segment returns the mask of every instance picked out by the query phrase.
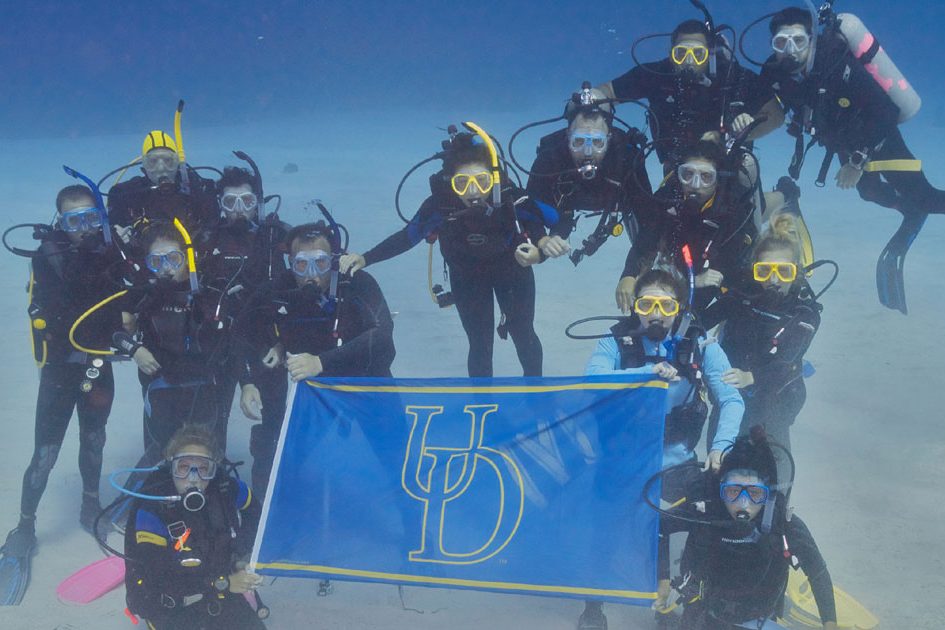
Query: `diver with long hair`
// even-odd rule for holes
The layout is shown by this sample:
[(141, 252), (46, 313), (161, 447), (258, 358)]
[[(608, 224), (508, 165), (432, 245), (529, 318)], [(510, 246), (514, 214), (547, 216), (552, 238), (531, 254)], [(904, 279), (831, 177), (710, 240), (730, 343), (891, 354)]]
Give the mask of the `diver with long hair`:
[(649, 262), (656, 258), (659, 263), (674, 266), (682, 275), (688, 272), (688, 263), (682, 256), (683, 247), (687, 246), (693, 258), (696, 291), (692, 307), (698, 314), (718, 295), (724, 279), (735, 274), (750, 253), (750, 247), (757, 235), (754, 186), (742, 167), (743, 161), (739, 154), (728, 154), (714, 141), (702, 140), (679, 151), (679, 164), (668, 174), (654, 196), (654, 201), (646, 209), (654, 215), (646, 218), (647, 229), (632, 243), (616, 290), (617, 304), (625, 313), (630, 310), (635, 279), (649, 268)]
[(128, 612), (142, 617), (151, 629), (203, 628), (207, 630), (262, 629), (264, 625), (243, 594), (254, 590), (261, 582), (261, 577), (245, 570), (261, 514), (260, 504), (246, 484), (232, 475), (218, 441), (205, 425), (187, 424), (178, 429), (169, 440), (163, 452), (164, 461), (151, 470), (133, 501), (125, 534), (125, 583)]
[(707, 497), (687, 497), (685, 502), (664, 512), (664, 520), (672, 521), (677, 514), (676, 528), (689, 531), (681, 562), (681, 575), (675, 585), (685, 606), (680, 627), (695, 630), (733, 630), (737, 628), (767, 627), (765, 622), (783, 614), (785, 591), (790, 570), (802, 569), (807, 576), (824, 630), (837, 629), (837, 614), (832, 582), (825, 562), (808, 528), (787, 504), (791, 482), (779, 476), (780, 466), (764, 431), (755, 426), (749, 436), (740, 437), (726, 452), (718, 473), (706, 481)]
[(702, 321), (709, 328), (723, 322), (720, 342), (733, 367), (723, 375), (723, 381), (741, 390), (746, 406), (742, 427), (743, 434), (751, 426), (762, 425), (769, 436), (790, 451), (790, 429), (806, 400), (803, 366), (804, 356), (820, 326), (822, 307), (807, 282), (801, 260), (800, 244), (796, 235), (796, 221), (790, 213), (778, 213), (770, 219), (770, 229), (754, 246), (751, 263), (751, 277), (740, 283), (733, 280), (728, 290), (706, 309)]
[[(736, 438), (744, 410), (744, 404), (737, 390), (723, 380), (723, 375), (731, 366), (721, 347), (706, 336), (704, 330), (693, 320), (682, 285), (673, 270), (651, 269), (642, 275), (636, 284), (631, 317), (624, 318), (611, 328), (612, 335), (601, 338), (585, 369), (587, 375), (610, 374), (646, 374), (668, 381), (662, 463), (663, 469), (696, 462), (695, 449), (709, 413), (708, 400), (718, 409), (720, 420), (706, 459), (705, 468), (715, 470), (721, 465), (723, 452)], [(665, 481), (662, 487), (662, 499), (673, 503), (688, 495), (688, 488), (700, 471), (695, 465), (684, 468), (690, 475), (677, 475)], [(661, 522), (658, 562), (658, 574), (661, 592), (668, 593), (670, 572), (669, 559), (669, 531), (665, 531)], [(578, 623), (579, 630), (598, 630), (606, 628), (606, 621), (600, 601), (588, 601)]]
[(542, 376), (542, 346), (534, 327), (535, 305), (535, 279), (531, 266), (544, 260), (541, 248), (547, 238), (539, 210), (521, 189), (510, 185), (498, 162), (494, 141), (483, 132), (455, 132), (444, 144), (444, 151), (436, 156), (443, 160), (443, 169), (430, 180), (431, 194), (406, 226), (363, 254), (350, 254), (341, 259), (341, 272), (350, 272), (400, 255), (425, 239), (438, 239), (449, 273), (453, 299), (469, 342), (467, 365), (469, 377), (491, 377), (495, 326), (494, 308), (497, 301), (505, 319), (499, 330), (511, 336), (525, 376)]

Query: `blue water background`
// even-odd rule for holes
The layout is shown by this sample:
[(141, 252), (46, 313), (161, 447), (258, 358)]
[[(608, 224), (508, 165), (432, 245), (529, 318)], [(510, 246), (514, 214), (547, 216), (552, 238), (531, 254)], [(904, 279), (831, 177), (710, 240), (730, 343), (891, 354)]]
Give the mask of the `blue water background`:
[[(96, 0), (87, 2), (5, 2), (0, 40), (0, 113), (0, 138), (143, 133), (167, 120), (178, 98), (187, 98), (189, 125), (234, 124), (303, 116), (316, 120), (335, 113), (421, 109), (515, 111), (531, 104), (561, 101), (585, 79), (598, 83), (615, 77), (630, 67), (629, 44), (640, 34), (669, 31), (681, 19), (701, 17), (686, 0), (575, 2), (435, 1), (377, 2), (209, 2), (203, 1), (119, 2)], [(836, 9), (856, 12), (873, 30), (926, 102), (918, 123), (942, 117), (940, 69), (941, 27), (945, 9), (940, 2), (837, 1)], [(716, 20), (741, 28), (757, 16), (785, 5), (777, 2), (718, 0), (708, 2)], [(766, 24), (753, 33), (753, 50), (765, 52)], [(663, 41), (642, 47), (644, 59), (656, 58)]]

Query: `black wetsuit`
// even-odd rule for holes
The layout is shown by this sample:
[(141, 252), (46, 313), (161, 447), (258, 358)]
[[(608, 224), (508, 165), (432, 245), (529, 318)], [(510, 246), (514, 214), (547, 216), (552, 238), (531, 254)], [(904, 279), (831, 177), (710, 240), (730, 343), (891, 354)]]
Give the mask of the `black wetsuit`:
[[(96, 357), (74, 349), (69, 340), (69, 331), (76, 319), (93, 306), (116, 292), (119, 288), (109, 279), (121, 260), (114, 249), (71, 247), (65, 233), (57, 231), (39, 248), (39, 255), (32, 259), (29, 312), (33, 325), (35, 359), (42, 364), (35, 417), (35, 445), (31, 462), (24, 475), (21, 500), (21, 513), (33, 518), (57, 458), (73, 412), (77, 411), (79, 426), (79, 466), (84, 492), (90, 496), (98, 494), (106, 434), (105, 428), (114, 397), (114, 383), (111, 361), (114, 356), (101, 356), (101, 365), (91, 363)], [(120, 325), (120, 310), (105, 308), (89, 316), (75, 334), (76, 341), (85, 348), (108, 351), (111, 344), (109, 331)]]
[(218, 383), (223, 366), (234, 365), (229, 355), (235, 350), (229, 342), (231, 329), (228, 319), (215, 316), (219, 294), (204, 287), (193, 297), (186, 282), (182, 283), (158, 282), (129, 292), (124, 299), (124, 310), (137, 316), (140, 341), (152, 354), (161, 367), (154, 375), (148, 375), (138, 370), (144, 401), (144, 440), (145, 454), (137, 467), (153, 465), (160, 459), (162, 450), (174, 432), (186, 423), (210, 425), (224, 445), (227, 428), (219, 423), (218, 398)]
[(736, 63), (730, 63), (719, 57), (716, 79), (704, 78), (709, 84), (689, 79), (675, 72), (675, 66), (671, 59), (636, 66), (611, 82), (616, 98), (623, 100), (646, 100), (656, 120), (651, 125), (657, 155), (662, 163), (674, 165), (678, 159), (680, 150), (696, 143), (705, 133), (713, 131), (720, 132), (729, 128), (731, 121), (744, 112), (756, 117), (763, 106), (775, 97), (769, 84), (761, 80), (758, 75)]
[[(258, 288), (271, 279), (283, 275), (287, 269), (281, 244), (289, 228), (273, 214), (257, 226), (241, 220), (232, 224), (222, 223), (203, 239), (201, 258), (204, 283), (223, 298), (221, 315), (231, 321), (237, 321), (246, 314), (251, 299)], [(231, 342), (241, 345), (228, 355), (228, 363), (223, 366), (218, 377), (218, 422), (225, 427), (228, 423), (237, 383), (244, 384), (249, 380), (248, 362), (257, 363), (271, 347), (264, 340), (242, 335), (234, 335)], [(253, 426), (251, 430), (250, 450), (254, 454), (258, 449), (257, 442), (269, 440), (268, 428), (279, 426), (285, 413), (288, 384), (287, 372), (283, 364), (270, 369), (255, 370), (254, 384), (259, 388), (262, 405), (262, 424)], [(264, 488), (257, 488), (257, 495), (262, 497)]]
[(518, 234), (513, 213), (518, 216), (525, 234), (536, 244), (546, 234), (537, 209), (528, 198), (513, 209), (513, 202), (525, 196), (523, 191), (513, 188), (503, 189), (501, 207), (491, 211), (485, 205), (466, 208), (460, 199), (447, 188), (435, 187), (434, 194), (427, 198), (409, 224), (364, 254), (368, 266), (392, 258), (408, 250), (423, 240), (436, 237), (449, 270), (451, 289), (459, 315), (469, 342), (468, 373), (470, 377), (491, 377), (495, 324), (493, 294), (505, 318), (505, 326), (512, 339), (525, 376), (540, 376), (542, 372), (542, 346), (534, 328), (535, 302), (535, 281), (532, 269), (520, 266), (514, 259), (515, 248), (524, 241), (524, 236)]
[[(899, 109), (842, 41), (834, 36), (820, 36), (817, 42), (817, 51), (811, 76), (804, 78), (781, 69), (772, 55), (762, 70), (762, 79), (776, 90), (783, 105), (791, 112), (794, 121), (790, 129), (795, 136), (806, 126), (806, 131), (814, 130), (814, 139), (830, 153), (838, 156), (842, 164), (846, 164), (854, 152), (863, 151), (869, 160), (878, 161), (915, 158), (905, 145), (898, 126)], [(904, 212), (945, 213), (945, 191), (933, 188), (922, 172), (881, 171), (864, 173), (856, 187), (862, 199)]]
[[(298, 288), (292, 271), (284, 271), (279, 277), (262, 285), (252, 298), (241, 328), (242, 334), (268, 349), (280, 343), (286, 352), (295, 354), (306, 353), (318, 356), (322, 364), (322, 377), (391, 377), (390, 368), (395, 356), (393, 337), (393, 321), (380, 287), (371, 275), (363, 271), (356, 272), (352, 277), (342, 277), (338, 288), (339, 302), (333, 303), (314, 285)], [(253, 485), (260, 495), (265, 492), (284, 416), (265, 415), (258, 429), (254, 428), (251, 445), (253, 457)], [(254, 384), (274, 371), (263, 366), (258, 355), (249, 358), (251, 370), (248, 381)], [(334, 332), (336, 315), (338, 319), (337, 333)]]
[[(728, 630), (740, 627), (734, 624), (753, 622), (781, 614), (788, 572), (793, 567), (803, 569), (809, 579), (822, 621), (836, 621), (836, 609), (831, 578), (823, 558), (807, 527), (797, 515), (789, 521), (783, 521), (768, 534), (761, 533), (756, 526), (763, 516), (759, 515), (750, 535), (737, 535), (733, 529), (695, 525), (690, 531), (683, 554), (681, 569), (683, 575), (691, 573), (689, 586), (694, 592), (701, 581), (703, 590), (702, 598), (686, 607), (680, 626), (694, 630)], [(720, 505), (713, 518), (730, 518)]]
[(558, 211), (559, 221), (550, 228), (550, 234), (567, 240), (575, 229), (579, 213), (583, 212), (603, 214), (599, 219), (597, 230), (586, 238), (581, 247), (582, 255), (592, 255), (612, 233), (614, 226), (621, 222), (628, 227), (628, 237), (638, 230), (631, 222), (636, 215), (632, 212), (646, 202), (651, 189), (640, 147), (628, 133), (620, 129), (611, 129), (608, 149), (593, 178), (588, 179), (576, 170), (568, 145), (567, 129), (563, 129), (543, 137), (540, 141), (527, 185), (527, 193), (532, 200), (550, 205)]
[[(827, 35), (818, 37), (814, 66), (810, 77), (789, 73), (779, 66), (773, 56), (767, 61), (761, 77), (776, 90), (783, 104), (794, 116), (788, 131), (798, 139), (791, 175), (798, 178), (804, 154), (803, 132), (813, 133), (813, 139), (828, 150), (818, 179), (825, 177), (834, 153), (844, 165), (859, 151), (870, 161), (915, 160), (914, 156), (906, 145), (897, 124), (899, 109), (837, 36)], [(932, 186), (922, 171), (883, 170), (875, 172), (865, 171), (856, 186), (861, 198), (903, 213), (903, 223), (887, 244), (877, 267), (877, 285), (881, 302), (886, 306), (907, 312), (902, 275), (905, 255), (928, 215), (945, 213), (945, 191)]]
[(144, 222), (160, 222), (171, 223), (175, 217), (180, 219), (185, 228), (193, 234), (202, 228), (215, 224), (219, 213), (214, 181), (199, 176), (193, 169), (188, 168), (189, 193), (183, 191), (179, 173), (175, 182), (157, 186), (144, 175), (114, 185), (107, 195), (109, 223), (113, 225), (135, 228), (135, 233), (140, 233)]
[[(187, 511), (180, 503), (135, 499), (125, 533), (126, 572), (125, 576), (126, 600), (129, 611), (142, 617), (156, 630), (189, 628), (211, 630), (248, 629), (265, 628), (243, 595), (231, 593), (224, 583), (214, 584), (221, 577), (227, 578), (236, 570), (235, 561), (248, 559), (260, 518), (260, 505), (244, 483), (232, 478), (217, 479), (210, 482), (205, 493), (207, 503), (200, 511)], [(177, 495), (176, 487), (165, 468), (151, 474), (144, 483), (142, 493), (157, 496)]]
[[(682, 252), (683, 245), (688, 245), (693, 259), (694, 274), (698, 275), (709, 268), (720, 272), (727, 278), (737, 277), (744, 265), (757, 235), (757, 229), (753, 220), (754, 204), (751, 192), (734, 177), (720, 182), (716, 195), (707, 202), (687, 200), (677, 203), (668, 200), (683, 198), (678, 181), (673, 174), (656, 194), (668, 201), (650, 206), (656, 215), (648, 220), (652, 228), (641, 233), (628, 252), (622, 276), (638, 277), (647, 270), (658, 255), (668, 257), (684, 278), (689, 274)], [(699, 314), (719, 292), (717, 287), (705, 287), (695, 291), (693, 307)]]
[(764, 290), (755, 282), (745, 282), (743, 291), (737, 288), (724, 294), (705, 311), (703, 320), (709, 328), (724, 321), (721, 344), (733, 367), (751, 372), (755, 383), (741, 391), (746, 406), (741, 433), (746, 434), (751, 426), (762, 424), (771, 440), (790, 450), (790, 429), (806, 400), (806, 389), (803, 376), (803, 359), (820, 325), (821, 305), (813, 300), (808, 289), (795, 288), (786, 296), (775, 296), (771, 290)]

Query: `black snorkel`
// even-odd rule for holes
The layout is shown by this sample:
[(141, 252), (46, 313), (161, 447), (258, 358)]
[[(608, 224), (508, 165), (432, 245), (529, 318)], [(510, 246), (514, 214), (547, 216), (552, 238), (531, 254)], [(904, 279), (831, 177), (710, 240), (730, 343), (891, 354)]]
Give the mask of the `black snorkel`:
[[(316, 207), (324, 217), (329, 227), (330, 233), (328, 238), (331, 249), (331, 272), (328, 299), (333, 309), (334, 319), (332, 334), (336, 341), (337, 346), (342, 346), (342, 340), (338, 332), (342, 299), (338, 296), (338, 288), (340, 272), (340, 257), (347, 249), (349, 236), (347, 230), (337, 222), (324, 204), (318, 199), (314, 199), (308, 205)], [(345, 235), (345, 239), (342, 243), (342, 231)]]
[(717, 38), (718, 34), (715, 27), (713, 18), (704, 3), (700, 0), (690, 0), (691, 4), (703, 13), (705, 26), (709, 34), (708, 40), (709, 60), (708, 74), (710, 78), (715, 78), (717, 74)]
[(262, 179), (260, 171), (254, 160), (247, 154), (241, 150), (237, 150), (232, 153), (239, 159), (246, 162), (251, 168), (253, 173), (253, 182), (252, 186), (254, 194), (257, 196), (257, 219), (256, 223), (258, 224), (264, 216), (265, 212), (265, 198), (263, 190)]

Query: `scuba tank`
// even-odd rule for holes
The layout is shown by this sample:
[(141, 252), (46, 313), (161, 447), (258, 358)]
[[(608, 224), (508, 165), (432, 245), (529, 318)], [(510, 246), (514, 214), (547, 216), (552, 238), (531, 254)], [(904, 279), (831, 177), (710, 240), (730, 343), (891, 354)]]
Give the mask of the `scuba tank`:
[(892, 101), (899, 109), (899, 116), (898, 120), (900, 124), (909, 120), (918, 112), (921, 106), (921, 99), (915, 90), (885, 51), (879, 42), (856, 15), (849, 13), (836, 14), (837, 28), (852, 54), (859, 61)]

